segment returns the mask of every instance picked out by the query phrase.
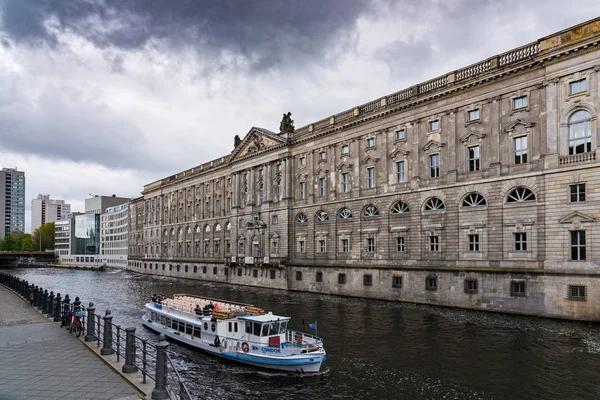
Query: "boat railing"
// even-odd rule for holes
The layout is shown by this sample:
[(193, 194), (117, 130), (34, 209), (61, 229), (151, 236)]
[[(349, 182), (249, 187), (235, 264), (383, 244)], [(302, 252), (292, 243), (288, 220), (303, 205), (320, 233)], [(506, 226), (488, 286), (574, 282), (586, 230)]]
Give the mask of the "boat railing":
[(323, 339), (315, 335), (309, 334), (304, 332), (292, 330), (287, 330), (286, 335), (286, 341), (292, 343), (301, 342), (301, 343), (305, 342), (317, 344), (323, 344)]
[[(309, 352), (311, 345), (320, 345), (322, 341), (316, 341), (317, 337), (311, 337), (312, 341), (306, 341), (302, 343), (297, 343), (288, 341), (280, 343), (279, 347), (271, 346), (267, 343), (263, 342), (259, 342), (224, 336), (220, 336), (220, 346), (221, 352), (227, 351), (240, 353), (259, 354), (263, 355), (266, 354), (273, 356), (280, 357), (295, 355)], [(244, 343), (248, 345), (248, 351), (244, 352)], [(210, 343), (210, 341), (205, 341), (206, 343)]]

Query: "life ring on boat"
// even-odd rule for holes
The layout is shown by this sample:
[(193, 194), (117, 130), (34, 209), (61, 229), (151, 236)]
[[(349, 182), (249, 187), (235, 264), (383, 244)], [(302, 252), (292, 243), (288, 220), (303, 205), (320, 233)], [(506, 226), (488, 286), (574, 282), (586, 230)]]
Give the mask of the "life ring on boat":
[(226, 348), (227, 346), (227, 340), (225, 339), (224, 338), (222, 342), (221, 340), (221, 348)]
[(216, 336), (214, 342), (214, 346), (216, 347), (220, 347), (220, 340), (218, 336)]
[(242, 345), (242, 349), (244, 353), (248, 353), (249, 351), (249, 344), (247, 342), (243, 342)]

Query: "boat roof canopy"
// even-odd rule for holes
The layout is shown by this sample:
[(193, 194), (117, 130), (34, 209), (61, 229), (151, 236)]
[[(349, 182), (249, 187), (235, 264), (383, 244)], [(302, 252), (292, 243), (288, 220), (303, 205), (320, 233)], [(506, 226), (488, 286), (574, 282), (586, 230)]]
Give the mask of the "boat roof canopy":
[(290, 317), (277, 316), (277, 315), (270, 314), (267, 314), (263, 315), (251, 315), (239, 316), (238, 319), (261, 323), (266, 322), (286, 321), (290, 320)]

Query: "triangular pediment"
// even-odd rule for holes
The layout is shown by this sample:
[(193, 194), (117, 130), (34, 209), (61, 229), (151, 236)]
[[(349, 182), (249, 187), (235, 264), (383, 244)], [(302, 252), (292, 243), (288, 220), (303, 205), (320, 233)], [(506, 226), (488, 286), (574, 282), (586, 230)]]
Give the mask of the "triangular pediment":
[(472, 130), (470, 131), (460, 139), (462, 143), (466, 143), (467, 142), (472, 138), (481, 139), (487, 136), (485, 135), (487, 134)]
[(505, 128), (505, 132), (510, 133), (518, 132), (519, 130), (523, 130), (523, 131), (528, 133), (535, 124), (534, 122), (529, 122), (531, 123), (524, 122), (519, 119), (517, 119), (510, 124)]
[(434, 140), (431, 140), (427, 142), (427, 143), (423, 148), (423, 149), (425, 152), (436, 151), (440, 151), (438, 150), (445, 146), (445, 144)]
[(287, 143), (288, 139), (282, 137), (272, 132), (262, 128), (253, 127), (233, 151), (230, 160), (232, 161), (244, 157), (260, 153)]
[(578, 211), (574, 211), (568, 214), (560, 220), (560, 223), (570, 223), (578, 221), (583, 222), (594, 222), (596, 219), (592, 216), (582, 213)]
[(377, 163), (379, 160), (379, 158), (370, 156), (371, 155), (368, 155), (362, 160), (362, 164), (375, 163)]
[(353, 165), (344, 161), (342, 161), (336, 166), (336, 170), (340, 171), (341, 170), (345, 168), (348, 170), (352, 168), (353, 166)]
[(401, 149), (395, 149), (390, 155), (390, 156), (393, 160), (398, 155), (406, 157), (407, 156), (410, 154), (410, 151), (408, 151)]

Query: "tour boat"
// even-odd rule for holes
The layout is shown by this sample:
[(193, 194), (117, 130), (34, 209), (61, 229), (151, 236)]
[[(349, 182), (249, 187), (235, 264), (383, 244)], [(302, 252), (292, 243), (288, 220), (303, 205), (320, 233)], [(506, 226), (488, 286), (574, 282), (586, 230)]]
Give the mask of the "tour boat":
[(224, 358), (258, 367), (277, 370), (301, 372), (318, 372), (326, 357), (322, 339), (314, 335), (288, 329), (289, 317), (275, 315), (271, 312), (265, 313), (262, 309), (251, 305), (183, 294), (169, 298), (161, 299), (155, 298), (145, 305), (146, 312), (143, 318), (143, 325), (176, 341)]

